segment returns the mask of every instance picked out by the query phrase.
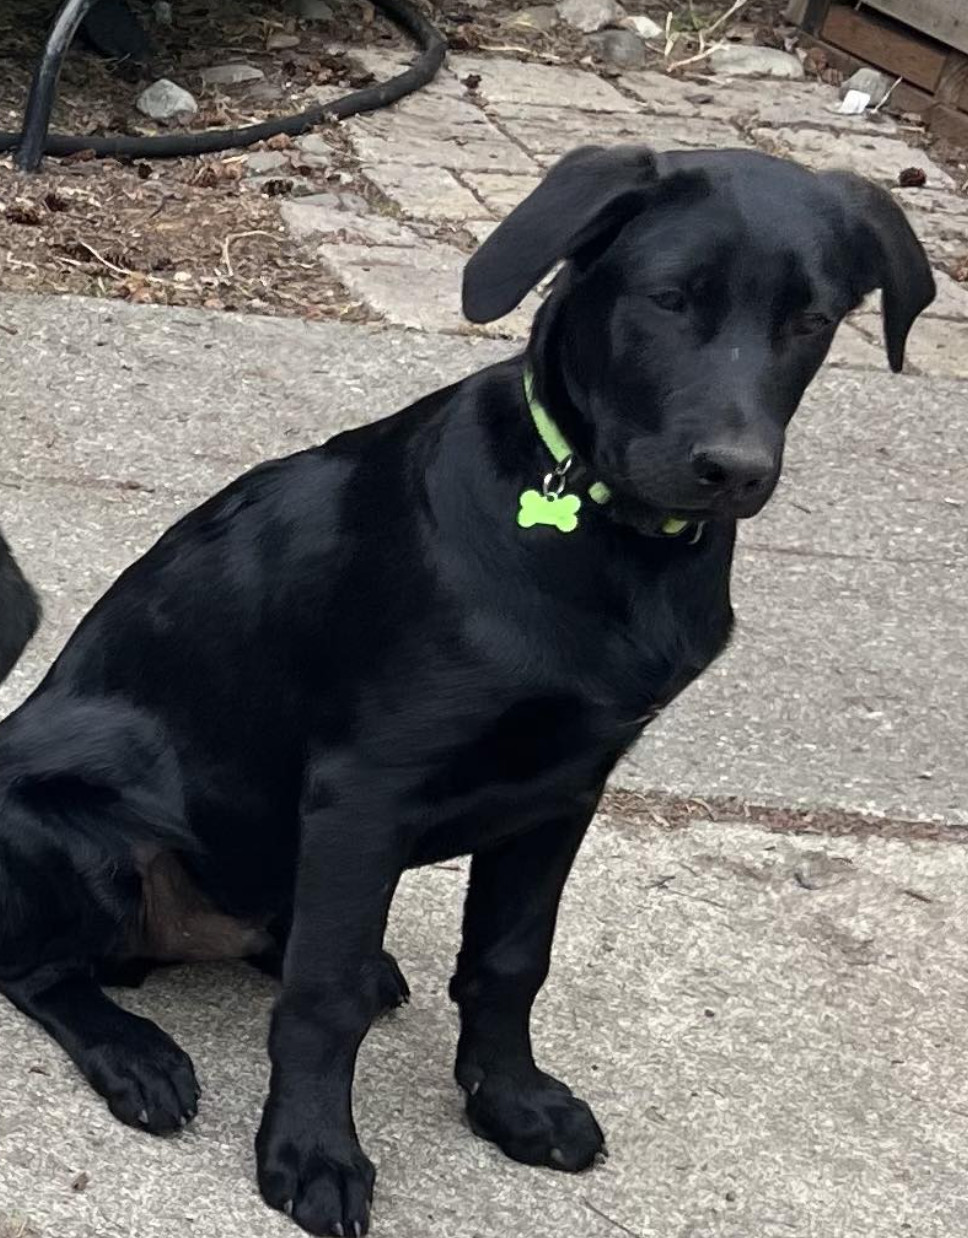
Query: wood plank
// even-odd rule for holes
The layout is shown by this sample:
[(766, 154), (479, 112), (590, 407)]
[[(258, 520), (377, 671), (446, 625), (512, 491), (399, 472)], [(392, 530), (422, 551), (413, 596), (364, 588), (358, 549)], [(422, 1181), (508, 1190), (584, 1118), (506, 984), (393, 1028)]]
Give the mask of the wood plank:
[(953, 143), (961, 145), (968, 145), (968, 115), (964, 112), (943, 104), (936, 104), (927, 110), (923, 117), (927, 123), (933, 136), (944, 138)]
[(968, 56), (952, 51), (949, 55), (935, 91), (936, 101), (968, 112)]
[[(817, 33), (821, 28), (831, 4), (831, 0), (793, 0), (786, 13), (787, 19), (794, 22), (810, 33)], [(795, 8), (799, 10), (799, 16), (793, 16), (791, 11)]]
[(946, 51), (916, 34), (901, 32), (896, 24), (835, 4), (829, 11), (821, 33), (825, 40), (887, 71), (929, 91), (933, 91), (939, 80), (946, 60)]
[[(846, 77), (858, 69), (866, 66), (867, 62), (815, 36), (805, 33), (801, 37), (801, 47), (821, 49), (830, 66), (837, 69)], [(923, 114), (934, 105), (935, 101), (932, 95), (908, 83), (901, 82), (892, 93), (888, 111), (894, 112)]]
[(955, 49), (968, 53), (968, 4), (963, 0), (865, 0), (865, 6), (898, 19), (914, 29), (926, 34)]

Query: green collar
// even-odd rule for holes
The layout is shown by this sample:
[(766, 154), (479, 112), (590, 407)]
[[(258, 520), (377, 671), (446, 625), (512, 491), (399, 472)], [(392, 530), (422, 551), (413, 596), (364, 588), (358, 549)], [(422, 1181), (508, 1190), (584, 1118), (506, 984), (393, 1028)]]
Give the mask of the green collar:
[[(574, 459), (572, 448), (551, 416), (535, 394), (533, 374), (529, 366), (524, 373), (524, 392), (534, 425), (539, 436), (556, 466), (543, 480), (541, 491), (527, 490), (520, 497), (518, 524), (526, 528), (537, 524), (555, 526), (562, 532), (571, 532), (577, 528), (581, 499), (578, 495), (566, 493), (567, 476)], [(662, 535), (677, 536), (690, 527), (690, 522), (670, 515), (659, 526)], [(611, 490), (602, 481), (593, 481), (587, 488), (588, 497), (597, 504), (604, 505), (611, 499)], [(692, 541), (697, 541), (702, 532), (703, 524), (698, 524)]]

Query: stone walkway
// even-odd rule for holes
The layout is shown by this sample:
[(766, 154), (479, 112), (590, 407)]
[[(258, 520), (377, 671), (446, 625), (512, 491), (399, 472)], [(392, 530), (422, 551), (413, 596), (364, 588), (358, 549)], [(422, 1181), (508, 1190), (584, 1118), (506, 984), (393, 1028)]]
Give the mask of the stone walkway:
[[(431, 86), (391, 109), (352, 120), (339, 129), (362, 174), (376, 191), (369, 206), (358, 194), (323, 193), (283, 203), (282, 219), (292, 234), (315, 245), (318, 258), (368, 308), (389, 324), (421, 329), (525, 337), (536, 302), (534, 298), (494, 327), (471, 328), (459, 314), (459, 279), (467, 254), (536, 184), (548, 165), (580, 144), (645, 142), (657, 149), (727, 146), (757, 148), (796, 159), (816, 169), (848, 167), (891, 187), (902, 202), (938, 270), (939, 298), (914, 330), (909, 349), (909, 369), (941, 376), (968, 377), (968, 290), (942, 270), (968, 254), (968, 202), (945, 171), (905, 138), (898, 123), (884, 114), (850, 118), (837, 113), (838, 91), (827, 85), (733, 78), (675, 78), (656, 72), (636, 72), (608, 81), (590, 72), (502, 58), (453, 55)], [(838, 333), (831, 364), (881, 368), (880, 325), (874, 307), (867, 307)], [(353, 49), (354, 57), (382, 79), (408, 63), (405, 54)], [(897, 189), (899, 172), (912, 167), (923, 169), (927, 182), (923, 188)], [(298, 142), (304, 154), (318, 159), (322, 138), (314, 134)]]

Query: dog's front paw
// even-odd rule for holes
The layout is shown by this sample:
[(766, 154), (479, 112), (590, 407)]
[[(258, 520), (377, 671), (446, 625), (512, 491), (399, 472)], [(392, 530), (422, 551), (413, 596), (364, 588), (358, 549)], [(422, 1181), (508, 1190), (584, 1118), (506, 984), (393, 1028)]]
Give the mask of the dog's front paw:
[(384, 950), (381, 953), (376, 970), (377, 990), (380, 1010), (384, 1013), (389, 1013), (410, 1002), (411, 993), (410, 987), (396, 960), (392, 954)]
[(588, 1104), (573, 1095), (566, 1085), (536, 1070), (532, 1079), (524, 1080), (491, 1073), (466, 1085), (468, 1120), (475, 1133), (495, 1143), (512, 1159), (532, 1165), (544, 1165), (570, 1172), (585, 1170), (605, 1151), (604, 1136)]
[(173, 1133), (188, 1123), (196, 1115), (200, 1093), (191, 1059), (167, 1034), (146, 1020), (144, 1025), (125, 1038), (101, 1044), (87, 1051), (79, 1064), (92, 1085), (106, 1100), (113, 1115), (128, 1125), (161, 1135)]
[(289, 1214), (303, 1229), (314, 1235), (333, 1235), (339, 1238), (358, 1238), (367, 1233), (375, 1176), (374, 1168), (353, 1136), (326, 1130), (325, 1124), (308, 1122), (305, 1113), (295, 1119), (274, 1111), (271, 1101), (265, 1112), (256, 1142), (259, 1187), (268, 1205)]

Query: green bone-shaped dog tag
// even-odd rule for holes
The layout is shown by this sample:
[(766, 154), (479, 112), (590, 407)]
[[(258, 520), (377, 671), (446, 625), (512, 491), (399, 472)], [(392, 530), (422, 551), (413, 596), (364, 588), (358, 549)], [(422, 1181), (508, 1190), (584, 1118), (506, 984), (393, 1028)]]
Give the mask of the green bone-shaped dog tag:
[(545, 495), (535, 490), (527, 490), (521, 494), (517, 522), (521, 528), (529, 528), (536, 525), (544, 525), (554, 527), (565, 534), (575, 530), (578, 525), (578, 513), (581, 506), (581, 500), (579, 496), (571, 494), (563, 494), (559, 496)]

